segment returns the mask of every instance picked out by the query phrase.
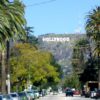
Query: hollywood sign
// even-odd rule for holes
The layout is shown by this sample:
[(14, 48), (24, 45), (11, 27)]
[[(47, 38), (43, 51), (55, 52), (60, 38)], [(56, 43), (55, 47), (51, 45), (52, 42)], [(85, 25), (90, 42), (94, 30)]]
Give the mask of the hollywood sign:
[(70, 38), (68, 37), (44, 37), (43, 36), (42, 41), (51, 42), (66, 42), (70, 41)]

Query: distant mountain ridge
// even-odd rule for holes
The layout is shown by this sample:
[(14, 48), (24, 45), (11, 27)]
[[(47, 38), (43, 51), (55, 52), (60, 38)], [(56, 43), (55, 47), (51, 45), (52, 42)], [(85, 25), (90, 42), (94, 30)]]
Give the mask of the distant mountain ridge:
[[(55, 58), (58, 64), (60, 64), (62, 67), (63, 72), (66, 74), (67, 74), (71, 73), (72, 69), (71, 60), (72, 56), (73, 46), (75, 45), (76, 41), (77, 41), (82, 38), (84, 38), (87, 36), (84, 34), (57, 34), (51, 33), (53, 34), (46, 34), (38, 36), (39, 48), (47, 51), (51, 52)], [(66, 40), (65, 42), (64, 39), (68, 39), (68, 41)], [(45, 38), (45, 42), (44, 40)]]

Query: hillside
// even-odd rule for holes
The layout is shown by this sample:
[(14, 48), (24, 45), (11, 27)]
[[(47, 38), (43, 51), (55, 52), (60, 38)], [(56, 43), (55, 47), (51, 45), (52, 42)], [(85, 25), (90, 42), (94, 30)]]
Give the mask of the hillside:
[(85, 34), (55, 34), (51, 33), (53, 34), (47, 34), (38, 36), (38, 40), (40, 49), (41, 49), (51, 52), (54, 56), (55, 60), (56, 58), (57, 63), (61, 65), (62, 67), (62, 69), (65, 75), (71, 73), (72, 69), (71, 61), (72, 55), (73, 45), (74, 47), (75, 42), (81, 38), (85, 38)]

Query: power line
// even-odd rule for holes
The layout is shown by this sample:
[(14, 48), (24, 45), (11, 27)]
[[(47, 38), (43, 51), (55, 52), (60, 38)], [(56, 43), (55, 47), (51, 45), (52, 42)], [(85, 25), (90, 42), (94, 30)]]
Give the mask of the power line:
[(40, 3), (35, 3), (30, 5), (26, 5), (26, 7), (30, 7), (42, 5), (49, 3), (56, 1), (57, 0), (47, 0), (49, 1), (38, 2)]

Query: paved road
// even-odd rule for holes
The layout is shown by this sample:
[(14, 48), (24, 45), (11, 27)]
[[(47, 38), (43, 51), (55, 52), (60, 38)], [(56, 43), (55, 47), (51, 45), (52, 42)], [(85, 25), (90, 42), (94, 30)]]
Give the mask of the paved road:
[(70, 97), (66, 97), (65, 94), (60, 94), (56, 95), (50, 95), (43, 97), (42, 97), (38, 100), (96, 100), (94, 99), (86, 98), (78, 96)]

